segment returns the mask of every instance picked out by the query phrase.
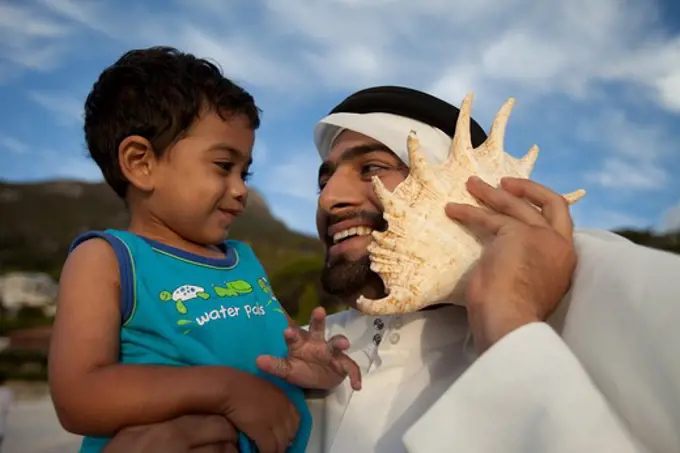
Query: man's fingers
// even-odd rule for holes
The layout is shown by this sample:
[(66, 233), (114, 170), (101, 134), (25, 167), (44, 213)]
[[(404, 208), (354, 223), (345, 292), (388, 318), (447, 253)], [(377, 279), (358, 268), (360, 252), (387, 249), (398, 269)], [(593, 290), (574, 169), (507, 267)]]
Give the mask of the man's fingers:
[(237, 433), (234, 427), (227, 419), (222, 416), (214, 415), (186, 415), (170, 421), (176, 431), (181, 432), (187, 443), (190, 448), (221, 442), (236, 442), (237, 438)]
[(459, 222), (468, 228), (472, 230), (475, 234), (480, 235), (484, 234), (495, 235), (504, 223), (502, 217), (483, 208), (473, 206), (464, 204), (452, 203), (448, 203), (445, 208), (445, 212), (450, 218)]
[(540, 212), (520, 197), (519, 198), (512, 193), (501, 189), (495, 188), (477, 177), (471, 177), (467, 183), (468, 191), (484, 205), (500, 213), (532, 226), (546, 226), (547, 222)]
[(313, 311), (310, 318), (309, 328), (310, 338), (313, 341), (325, 341), (325, 321), (326, 313), (324, 307), (316, 307)]
[(524, 198), (539, 208), (551, 227), (567, 239), (571, 241), (573, 232), (573, 222), (569, 210), (569, 204), (566, 198), (542, 185), (528, 179), (510, 178), (505, 178), (501, 180), (502, 188), (518, 197)]
[(256, 362), (256, 366), (261, 370), (267, 373), (285, 380), (290, 374), (292, 368), (288, 359), (283, 357), (283, 359), (268, 355), (262, 355), (257, 357)]

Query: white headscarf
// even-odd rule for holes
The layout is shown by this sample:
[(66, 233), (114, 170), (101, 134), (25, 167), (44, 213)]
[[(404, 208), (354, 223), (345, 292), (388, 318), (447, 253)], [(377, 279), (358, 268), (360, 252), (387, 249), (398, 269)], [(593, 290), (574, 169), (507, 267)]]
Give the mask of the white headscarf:
[(314, 133), (315, 145), (320, 156), (324, 160), (329, 153), (336, 139), (344, 130), (350, 130), (365, 135), (382, 143), (390, 149), (408, 166), (407, 138), (411, 130), (416, 132), (419, 139), (421, 150), (430, 164), (441, 164), (448, 156), (452, 139), (441, 130), (416, 120), (388, 113), (367, 113), (363, 114), (351, 113), (334, 113), (325, 117), (315, 126)]

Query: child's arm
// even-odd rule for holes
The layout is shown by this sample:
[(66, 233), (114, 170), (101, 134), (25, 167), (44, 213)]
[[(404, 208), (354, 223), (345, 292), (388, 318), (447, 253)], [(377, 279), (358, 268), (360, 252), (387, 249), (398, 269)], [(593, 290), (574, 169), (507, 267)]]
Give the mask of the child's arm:
[(227, 367), (182, 367), (118, 364), (119, 351), (120, 307), (120, 280), (118, 266), (114, 252), (107, 242), (101, 239), (91, 239), (78, 246), (68, 257), (61, 274), (57, 316), (54, 323), (49, 361), (50, 390), (60, 422), (70, 432), (85, 435), (111, 435), (124, 427), (160, 422), (190, 413), (221, 414), (230, 417), (234, 410), (243, 411), (244, 397), (257, 399), (248, 403), (260, 405), (259, 396), (253, 393), (252, 388), (274, 400), (275, 396), (262, 383), (252, 381), (258, 377)]

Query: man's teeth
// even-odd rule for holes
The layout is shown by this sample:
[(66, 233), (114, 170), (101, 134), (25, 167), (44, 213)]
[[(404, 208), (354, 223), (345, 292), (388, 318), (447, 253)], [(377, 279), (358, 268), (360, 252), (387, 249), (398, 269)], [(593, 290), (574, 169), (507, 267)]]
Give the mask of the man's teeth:
[(353, 236), (367, 236), (372, 233), (373, 229), (363, 226), (353, 227), (339, 232), (333, 235), (333, 242), (336, 243), (348, 237)]

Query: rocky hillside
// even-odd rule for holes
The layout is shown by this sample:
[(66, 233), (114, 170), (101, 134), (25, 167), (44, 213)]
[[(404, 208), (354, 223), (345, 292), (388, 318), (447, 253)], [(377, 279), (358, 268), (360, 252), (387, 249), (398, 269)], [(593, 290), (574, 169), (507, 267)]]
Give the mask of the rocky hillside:
[[(43, 271), (57, 279), (69, 245), (79, 233), (94, 229), (124, 228), (127, 221), (127, 214), (123, 204), (107, 185), (70, 181), (55, 181), (46, 183), (22, 184), (0, 182), (0, 273), (12, 271)], [(322, 261), (322, 247), (317, 239), (291, 231), (279, 220), (274, 217), (261, 195), (254, 191), (250, 195), (246, 213), (234, 223), (231, 237), (250, 243), (268, 271), (282, 300), (292, 312), (297, 312), (300, 298), (314, 298), (315, 302), (327, 299), (321, 292), (318, 282)]]

